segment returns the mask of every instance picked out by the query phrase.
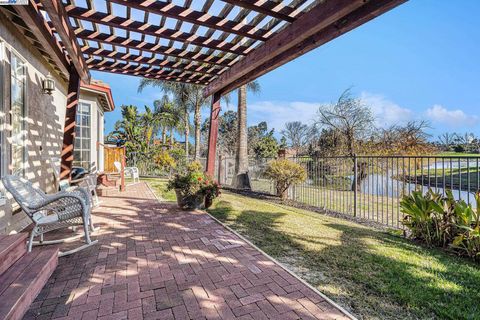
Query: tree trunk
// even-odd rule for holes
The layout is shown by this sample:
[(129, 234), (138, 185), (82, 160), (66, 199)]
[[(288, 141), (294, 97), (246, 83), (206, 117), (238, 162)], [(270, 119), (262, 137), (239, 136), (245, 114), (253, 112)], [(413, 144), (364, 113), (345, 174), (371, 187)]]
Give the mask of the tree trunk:
[(167, 140), (166, 133), (166, 129), (164, 126), (162, 129), (162, 144), (165, 145), (166, 143), (166, 138)]
[(172, 150), (174, 146), (174, 136), (173, 132), (174, 134), (173, 130), (174, 131), (172, 127), (170, 130), (170, 146)]
[(189, 123), (189, 114), (185, 109), (185, 117), (184, 121), (185, 129), (185, 151), (187, 162), (189, 159), (189, 136), (190, 132)]
[(251, 188), (248, 176), (248, 143), (247, 120), (247, 113), (246, 98), (247, 92), (246, 85), (242, 85), (238, 90), (238, 107), (237, 111), (238, 121), (238, 137), (236, 157), (235, 166), (235, 176), (233, 180), (233, 186), (237, 188), (244, 189), (251, 189)]
[(200, 146), (201, 140), (200, 142), (201, 136), (201, 122), (200, 105), (197, 103), (195, 106), (194, 122), (195, 130), (195, 153), (194, 158), (195, 160), (199, 160), (200, 156)]

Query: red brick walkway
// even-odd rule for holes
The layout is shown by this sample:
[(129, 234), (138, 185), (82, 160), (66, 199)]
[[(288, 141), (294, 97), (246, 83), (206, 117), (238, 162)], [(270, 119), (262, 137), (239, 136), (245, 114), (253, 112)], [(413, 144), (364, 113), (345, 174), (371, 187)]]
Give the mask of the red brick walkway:
[(94, 221), (101, 229), (92, 237), (99, 240), (100, 244), (71, 256), (60, 258), (59, 266), (26, 315), (25, 319), (230, 319), (348, 319), (342, 313), (316, 293), (233, 233), (224, 228), (205, 213), (179, 211), (171, 204), (159, 203), (147, 186), (142, 183), (128, 188), (127, 192), (115, 197), (104, 197), (100, 208), (94, 211)]

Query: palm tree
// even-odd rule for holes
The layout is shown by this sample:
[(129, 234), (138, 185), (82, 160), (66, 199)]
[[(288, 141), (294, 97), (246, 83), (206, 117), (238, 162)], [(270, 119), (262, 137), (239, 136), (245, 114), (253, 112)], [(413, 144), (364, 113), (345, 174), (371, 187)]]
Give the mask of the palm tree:
[(167, 142), (167, 131), (171, 132), (170, 133), (170, 145), (173, 146), (173, 131), (179, 129), (180, 129), (181, 116), (179, 110), (175, 106), (175, 104), (171, 101), (169, 96), (165, 94), (160, 100), (154, 100), (154, 113), (159, 125), (159, 129), (161, 130), (162, 140), (162, 144), (165, 146)]
[(145, 106), (145, 112), (141, 115), (140, 120), (141, 123), (143, 128), (143, 136), (145, 140), (147, 150), (149, 149), (152, 142), (152, 140), (158, 131), (158, 121), (155, 116), (151, 109), (147, 106)]
[(236, 173), (232, 182), (234, 187), (244, 189), (250, 189), (250, 185), (246, 175), (248, 168), (248, 140), (247, 117), (247, 91), (254, 93), (260, 92), (260, 85), (257, 81), (253, 81), (242, 86), (238, 90), (238, 105), (237, 109), (238, 123), (238, 130), (237, 149), (235, 163), (235, 171)]
[[(190, 111), (194, 110), (194, 134), (195, 140), (194, 147), (195, 145), (194, 159), (196, 160), (200, 158), (201, 152), (201, 108), (210, 105), (211, 99), (210, 97), (204, 97), (203, 91), (206, 86), (194, 84), (181, 84), (155, 79), (149, 79), (143, 78), (140, 82), (138, 89), (140, 93), (146, 86), (158, 87), (166, 93), (173, 94), (174, 98), (180, 101), (186, 102), (187, 105), (179, 106), (183, 109), (182, 113), (185, 114), (183, 128), (188, 136), (190, 131), (189, 120)], [(230, 96), (228, 94), (222, 96), (222, 100), (228, 105), (230, 102)], [(185, 148), (187, 156), (188, 154), (188, 138), (186, 138), (186, 143)]]
[(201, 152), (200, 148), (201, 146), (201, 108), (208, 105), (210, 101), (210, 97), (204, 97), (203, 92), (204, 86), (192, 84), (191, 87), (190, 97), (189, 97), (194, 109), (194, 133), (195, 141), (194, 148), (195, 146), (194, 159), (197, 160), (200, 158)]
[(148, 79), (142, 78), (137, 91), (141, 92), (146, 86), (159, 87), (165, 94), (171, 94), (175, 100), (175, 105), (181, 112), (182, 117), (183, 121), (183, 127), (185, 138), (185, 148), (186, 158), (189, 159), (189, 147), (190, 125), (190, 112), (192, 108), (191, 99), (192, 93), (195, 88), (190, 84), (179, 83), (177, 82), (164, 81), (156, 79)]

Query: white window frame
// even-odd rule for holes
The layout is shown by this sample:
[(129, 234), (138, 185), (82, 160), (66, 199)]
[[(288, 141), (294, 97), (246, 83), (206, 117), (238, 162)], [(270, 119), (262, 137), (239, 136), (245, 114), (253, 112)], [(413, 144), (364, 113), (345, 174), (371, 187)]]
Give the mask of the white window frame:
[[(5, 89), (4, 91), (5, 83), (5, 62), (6, 56), (5, 47), (5, 43), (0, 37), (0, 177), (3, 177), (7, 169), (6, 164), (8, 160), (6, 156), (6, 142), (5, 138), (6, 126), (5, 99)], [(0, 189), (0, 206), (6, 205), (6, 199), (3, 190), (3, 185)]]
[[(83, 152), (88, 151), (89, 160), (87, 161), (83, 159), (76, 159), (74, 156), (74, 164), (80, 166), (84, 167), (82, 163), (88, 162), (85, 169), (89, 170), (92, 162), (92, 146), (91, 148), (92, 140), (92, 133), (93, 123), (92, 125), (93, 119), (93, 112), (95, 111), (91, 102), (80, 100), (78, 107), (81, 105), (86, 105), (89, 109), (89, 120), (88, 135), (89, 133), (88, 141), (89, 141), (88, 145), (88, 149), (84, 149), (81, 145), (82, 141), (84, 137), (75, 136), (74, 146), (78, 140), (76, 139), (81, 139), (79, 144), (80, 146), (79, 148), (77, 147), (74, 148), (74, 155), (76, 150), (80, 153), (80, 157), (82, 157)], [(76, 127), (80, 129), (85, 127), (80, 127), (78, 122), (76, 122)], [(78, 108), (77, 111), (77, 117), (80, 111)]]
[[(22, 133), (21, 131), (23, 145), (22, 146), (23, 150), (22, 169), (22, 175), (25, 176), (27, 175), (27, 163), (28, 151), (27, 147), (28, 131), (28, 112), (27, 95), (28, 89), (27, 84), (28, 70), (27, 65), (28, 67), (27, 61), (17, 51), (10, 47), (9, 46), (10, 70), (10, 118), (9, 122), (13, 133), (12, 113), (13, 109), (12, 96), (12, 75), (11, 70), (12, 66), (12, 55), (15, 55), (16, 58), (23, 63), (24, 70), (25, 74), (25, 78), (23, 82), (23, 107), (22, 128)], [(13, 145), (14, 144), (10, 143), (10, 163), (13, 164)]]

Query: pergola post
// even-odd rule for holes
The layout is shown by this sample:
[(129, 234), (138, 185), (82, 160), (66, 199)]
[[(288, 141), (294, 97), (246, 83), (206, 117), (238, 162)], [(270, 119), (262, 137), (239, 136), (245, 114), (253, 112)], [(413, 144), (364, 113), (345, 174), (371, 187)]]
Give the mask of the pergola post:
[(72, 66), (70, 73), (67, 96), (67, 101), (64, 130), (63, 143), (61, 155), (61, 167), (60, 180), (68, 179), (69, 181), (73, 162), (73, 155), (75, 138), (76, 116), (80, 93), (80, 78), (78, 73), (74, 67)]
[(221, 108), (220, 104), (221, 94), (219, 93), (214, 93), (212, 99), (210, 118), (208, 147), (207, 156), (206, 173), (212, 177), (214, 177), (215, 167), (216, 154), (216, 150), (218, 135), (218, 119), (220, 112)]

